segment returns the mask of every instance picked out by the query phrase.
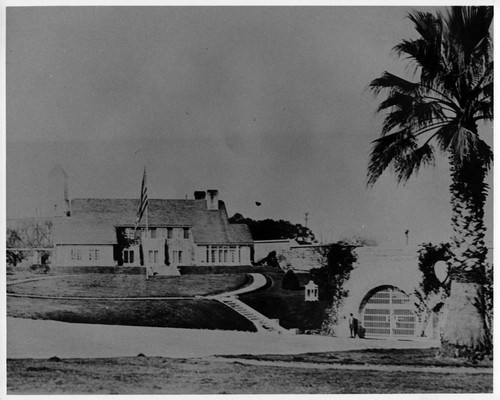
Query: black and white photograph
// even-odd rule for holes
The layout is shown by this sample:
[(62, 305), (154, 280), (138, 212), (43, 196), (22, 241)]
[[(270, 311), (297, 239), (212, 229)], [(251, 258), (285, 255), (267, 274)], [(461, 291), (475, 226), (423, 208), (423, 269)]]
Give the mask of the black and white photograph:
[(5, 8), (5, 187), (5, 369), (2, 392), (7, 396), (58, 395), (364, 395), (423, 395), (467, 394), (469, 398), (492, 398), (500, 387), (494, 383), (493, 334), (493, 181), (494, 5), (476, 2), (441, 5), (403, 3), (398, 5), (270, 4), (39, 5), (7, 2)]

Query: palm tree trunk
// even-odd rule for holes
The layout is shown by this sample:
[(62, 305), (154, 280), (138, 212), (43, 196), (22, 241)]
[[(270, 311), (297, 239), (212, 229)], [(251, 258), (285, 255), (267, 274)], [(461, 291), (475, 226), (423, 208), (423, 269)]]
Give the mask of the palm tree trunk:
[(491, 351), (491, 340), (486, 321), (483, 288), (486, 279), (485, 268), (487, 249), (484, 241), (485, 229), (483, 218), (487, 187), (485, 183), (486, 169), (480, 160), (459, 163), (457, 159), (451, 158), (451, 170), (452, 182), (451, 186), (452, 208), (453, 245), (451, 250), (453, 254), (450, 267), (451, 287), (450, 296), (447, 301), (447, 317), (441, 342), (443, 354), (458, 356), (471, 356), (477, 352), (485, 353)]

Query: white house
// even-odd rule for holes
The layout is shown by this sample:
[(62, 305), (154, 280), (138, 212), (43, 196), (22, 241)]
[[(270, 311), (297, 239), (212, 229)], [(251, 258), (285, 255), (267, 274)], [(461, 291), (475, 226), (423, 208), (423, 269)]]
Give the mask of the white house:
[[(253, 250), (253, 241), (247, 224), (230, 224), (224, 203), (220, 200), (218, 190), (196, 191), (193, 199), (150, 199), (148, 209), (148, 229), (146, 233), (145, 217), (135, 231), (136, 216), (139, 205), (139, 199), (113, 199), (91, 198), (68, 199), (67, 175), (59, 164), (49, 173), (50, 191), (59, 191), (60, 195), (53, 193), (49, 198), (51, 240), (49, 241), (52, 248), (51, 264), (55, 266), (100, 266), (104, 267), (123, 266), (146, 266), (160, 274), (168, 271), (169, 267), (207, 265), (250, 265)], [(9, 226), (15, 229), (25, 226), (19, 237), (28, 237), (35, 231), (32, 224), (21, 223), (9, 220)], [(137, 241), (125, 247), (122, 238), (132, 238), (137, 233)], [(26, 243), (18, 243), (16, 247), (31, 247)]]

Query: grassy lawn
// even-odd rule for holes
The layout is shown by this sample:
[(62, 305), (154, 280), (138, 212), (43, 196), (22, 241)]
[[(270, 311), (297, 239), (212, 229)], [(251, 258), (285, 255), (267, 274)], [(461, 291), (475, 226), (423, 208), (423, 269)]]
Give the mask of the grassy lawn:
[(257, 360), (293, 362), (303, 362), (323, 364), (355, 364), (400, 365), (425, 366), (436, 366), (493, 368), (493, 360), (485, 359), (474, 364), (464, 359), (452, 358), (436, 358), (437, 349), (429, 349), (373, 349), (350, 351), (340, 351), (320, 353), (309, 353), (294, 355), (281, 355), (277, 354), (261, 355), (245, 355), (223, 356), (229, 358), (241, 358)]
[(140, 326), (165, 327), (199, 329), (213, 329), (251, 331), (255, 331), (255, 327), (248, 320), (224, 305), (214, 300), (194, 299), (138, 301), (72, 300), (59, 300), (7, 297), (7, 316), (21, 318), (54, 320), (64, 322), (98, 324)]
[(57, 275), (54, 272), (50, 271), (47, 273), (42, 274), (38, 274), (33, 272), (28, 269), (17, 269), (12, 272), (12, 268), (10, 268), (10, 270), (6, 275), (6, 280), (7, 282), (21, 279), (30, 278), (37, 278), (47, 276), (53, 276)]
[(63, 276), (53, 279), (40, 280), (10, 285), (7, 291), (11, 293), (35, 295), (66, 296), (87, 297), (147, 297), (208, 295), (215, 294), (236, 289), (248, 283), (249, 277), (245, 274), (186, 275), (169, 277), (155, 278), (147, 280), (144, 275), (109, 274), (89, 274), (69, 276)]
[(492, 392), (492, 374), (441, 373), (400, 371), (388, 372), (365, 370), (360, 371), (308, 369), (292, 367), (255, 366), (246, 365), (236, 362), (222, 362), (199, 359), (174, 359), (154, 357), (130, 357), (109, 359), (17, 360), (7, 360), (7, 394), (216, 394), (296, 394), (305, 393), (309, 394), (410, 393), (485, 393)]
[[(328, 302), (324, 300), (317, 302), (304, 302), (304, 290), (293, 291), (289, 290), (283, 290), (281, 287), (284, 274), (282, 271), (268, 269), (263, 273), (272, 279), (272, 285), (265, 289), (260, 291), (239, 296), (240, 300), (247, 304), (269, 318), (280, 320), (280, 325), (288, 329), (293, 328), (298, 328), (302, 330), (311, 330), (320, 329), (325, 316), (325, 310), (328, 306)], [(307, 275), (301, 274), (296, 274), (303, 286), (309, 280)]]

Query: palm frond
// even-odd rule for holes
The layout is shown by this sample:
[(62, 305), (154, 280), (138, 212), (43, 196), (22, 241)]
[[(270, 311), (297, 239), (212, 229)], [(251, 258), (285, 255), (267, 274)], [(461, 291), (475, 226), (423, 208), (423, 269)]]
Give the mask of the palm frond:
[(433, 165), (435, 160), (433, 147), (427, 142), (409, 153), (401, 156), (395, 159), (394, 166), (396, 177), (398, 182), (403, 183), (407, 181), (410, 177), (418, 172), (422, 166)]
[(493, 154), (490, 147), (476, 133), (460, 124), (458, 120), (453, 122), (455, 123), (449, 124), (438, 130), (436, 134), (436, 138), (442, 151), (450, 154), (458, 165), (462, 165), (475, 159), (482, 161), (488, 169), (493, 159)]
[(408, 17), (414, 24), (416, 30), (424, 40), (432, 42), (435, 38), (435, 37), (439, 35), (442, 30), (442, 20), (431, 13), (418, 11), (414, 11), (409, 13)]
[(491, 98), (485, 98), (480, 101), (478, 101), (475, 105), (474, 121), (483, 120), (487, 120), (492, 121), (493, 119), (493, 103)]
[(395, 159), (403, 155), (408, 154), (416, 149), (416, 140), (406, 128), (386, 136), (381, 137), (373, 142), (374, 144), (370, 157), (368, 168), (368, 185), (371, 186), (377, 181), (380, 176)]
[(413, 114), (411, 122), (419, 127), (427, 126), (435, 122), (440, 122), (446, 120), (446, 116), (443, 111), (441, 102), (437, 101), (422, 101), (414, 104)]
[(386, 71), (385, 71), (380, 78), (376, 78), (369, 84), (369, 88), (373, 91), (375, 95), (378, 95), (382, 90), (387, 89), (397, 91), (401, 93), (414, 94), (418, 92), (419, 87), (419, 83), (414, 83), (399, 77)]
[[(445, 121), (447, 118), (443, 110), (443, 102), (439, 100), (426, 101), (419, 95), (413, 96), (397, 92), (393, 92), (379, 105), (378, 112), (389, 110), (384, 119), (381, 135), (383, 136), (387, 134), (393, 129), (399, 127), (410, 127), (415, 130), (429, 126), (439, 122)], [(448, 111), (453, 111), (444, 105)]]
[(464, 64), (468, 64), (471, 58), (478, 56), (482, 56), (489, 53), (490, 39), (489, 31), (493, 18), (493, 7), (485, 6), (474, 7), (454, 6), (449, 9), (446, 25), (450, 41), (457, 51), (457, 55), (461, 55)]
[(471, 81), (472, 85), (471, 93), (474, 95), (478, 95), (482, 94), (487, 95), (493, 95), (493, 89), (494, 91), (493, 82), (493, 62), (490, 62), (484, 65), (480, 65), (476, 66), (473, 77)]
[(416, 40), (405, 40), (393, 48), (393, 49), (399, 57), (403, 57), (415, 63), (415, 67), (416, 69), (420, 68), (428, 74), (427, 71), (431, 71), (435, 74), (442, 70), (443, 68), (439, 57), (436, 57), (436, 52), (437, 50), (430, 48), (429, 44), (423, 39), (421, 38)]

